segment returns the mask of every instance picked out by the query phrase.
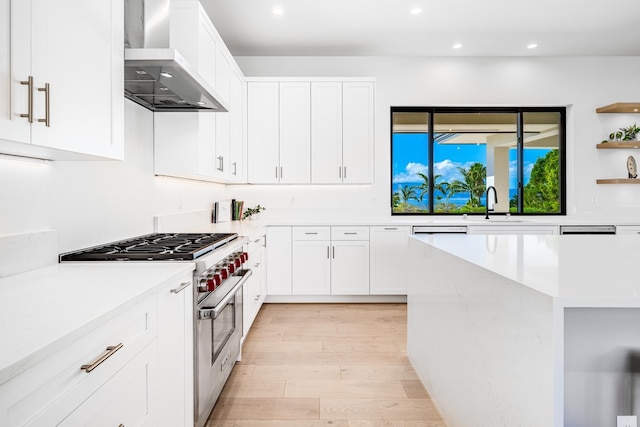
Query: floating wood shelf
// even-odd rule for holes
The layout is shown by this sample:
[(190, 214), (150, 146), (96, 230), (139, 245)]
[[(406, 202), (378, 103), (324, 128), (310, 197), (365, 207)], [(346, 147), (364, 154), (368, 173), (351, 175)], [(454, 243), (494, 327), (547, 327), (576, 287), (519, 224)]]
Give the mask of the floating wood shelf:
[(616, 103), (598, 108), (596, 110), (597, 113), (640, 113), (640, 103)]
[(640, 148), (640, 141), (607, 141), (609, 142), (596, 144), (596, 149), (635, 149)]
[(597, 179), (596, 182), (598, 184), (640, 184), (640, 179)]

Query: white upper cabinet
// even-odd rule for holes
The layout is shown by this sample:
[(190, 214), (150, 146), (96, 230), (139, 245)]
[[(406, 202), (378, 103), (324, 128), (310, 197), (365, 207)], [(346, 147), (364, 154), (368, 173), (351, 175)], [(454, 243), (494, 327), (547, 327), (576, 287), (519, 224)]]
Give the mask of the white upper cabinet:
[(310, 183), (310, 133), (311, 129), (310, 116), (310, 82), (287, 82), (280, 84), (279, 122), (280, 136), (279, 155), (280, 159), (279, 170), (279, 182), (284, 183)]
[(248, 82), (247, 89), (248, 93), (247, 116), (248, 157), (247, 174), (249, 183), (279, 183), (279, 82)]
[(372, 183), (374, 139), (374, 87), (373, 82), (343, 82), (343, 123), (342, 138), (343, 144), (342, 148), (343, 166), (342, 182), (353, 184)]
[(311, 82), (311, 159), (312, 183), (341, 183), (343, 170), (342, 161), (342, 82)]
[(0, 86), (0, 153), (52, 159), (87, 159), (91, 158), (122, 159), (123, 155), (124, 73), (123, 50), (123, 3), (119, 1), (89, 0), (80, 2), (67, 0), (44, 0), (20, 1), (0, 0), (1, 9), (8, 13), (1, 13)]
[(231, 111), (229, 112), (230, 126), (229, 167), (228, 173), (233, 181), (246, 182), (246, 170), (244, 166), (244, 155), (246, 142), (245, 121), (245, 84), (242, 74), (236, 70), (232, 70), (230, 80), (230, 107)]
[(158, 112), (154, 114), (154, 170), (157, 175), (175, 176), (200, 180), (228, 183), (233, 182), (246, 182), (245, 169), (243, 165), (245, 113), (245, 84), (244, 77), (216, 30), (201, 4), (193, 1), (171, 1), (170, 46), (180, 52), (216, 92), (218, 97), (229, 105), (229, 112), (182, 112), (176, 113)]
[[(333, 184), (339, 183), (364, 184), (372, 182), (374, 142), (374, 81), (327, 81), (318, 79), (310, 81), (255, 81), (250, 83), (248, 108), (249, 122), (249, 181), (253, 183), (292, 183)], [(264, 114), (265, 109), (276, 109), (279, 113), (277, 128), (264, 117), (255, 117)], [(279, 98), (276, 98), (276, 88), (279, 84)], [(275, 154), (267, 157), (267, 149)], [(270, 94), (266, 95), (266, 87), (270, 87)], [(274, 113), (270, 111), (268, 115), (271, 120)], [(265, 128), (270, 139), (266, 141)]]

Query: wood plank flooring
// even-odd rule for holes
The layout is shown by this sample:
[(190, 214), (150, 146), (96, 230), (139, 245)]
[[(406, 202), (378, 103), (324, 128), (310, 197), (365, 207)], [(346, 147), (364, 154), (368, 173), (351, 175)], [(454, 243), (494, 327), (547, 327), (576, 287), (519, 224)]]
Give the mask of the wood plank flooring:
[(406, 304), (264, 304), (244, 344), (242, 362), (237, 363), (205, 427), (447, 427), (406, 357)]

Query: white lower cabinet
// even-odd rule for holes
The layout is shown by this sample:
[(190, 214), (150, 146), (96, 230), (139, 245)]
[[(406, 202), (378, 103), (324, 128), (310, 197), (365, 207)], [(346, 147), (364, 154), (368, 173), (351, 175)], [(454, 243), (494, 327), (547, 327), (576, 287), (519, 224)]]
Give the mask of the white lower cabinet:
[[(155, 381), (159, 376), (156, 368), (157, 350), (153, 342), (137, 355), (114, 376), (101, 387), (58, 425), (62, 427), (95, 426), (117, 426), (150, 427), (161, 425), (183, 425), (181, 424), (166, 424), (162, 418), (158, 419), (155, 396), (156, 392), (162, 390)], [(43, 425), (48, 425), (45, 419)]]
[(264, 262), (265, 254), (264, 248), (265, 238), (265, 234), (252, 237), (247, 249), (248, 257), (248, 268), (251, 269), (252, 273), (245, 283), (243, 290), (243, 336), (246, 336), (266, 296), (266, 280), (265, 276), (266, 270)]
[(266, 257), (267, 263), (266, 273), (267, 295), (292, 295), (292, 227), (288, 226), (267, 227), (266, 242)]
[(370, 229), (370, 293), (378, 295), (406, 295), (406, 270), (405, 266), (407, 254), (407, 239), (411, 231), (411, 226), (372, 226)]
[(368, 227), (293, 227), (292, 279), (293, 295), (369, 295), (369, 240)]
[(158, 402), (158, 421), (156, 425), (168, 427), (181, 426), (192, 426), (194, 422), (193, 399), (194, 381), (193, 332), (193, 288), (191, 275), (186, 275), (163, 286), (158, 291)]
[(616, 226), (616, 234), (622, 234), (620, 235), (627, 234), (625, 235), (634, 234), (640, 234), (640, 225), (620, 225)]
[(191, 274), (186, 272), (182, 277), (175, 276), (158, 287), (157, 291), (121, 312), (104, 314), (108, 320), (48, 354), (44, 359), (0, 386), (0, 423), (3, 427), (78, 426), (150, 426), (192, 427), (193, 421), (192, 313)]

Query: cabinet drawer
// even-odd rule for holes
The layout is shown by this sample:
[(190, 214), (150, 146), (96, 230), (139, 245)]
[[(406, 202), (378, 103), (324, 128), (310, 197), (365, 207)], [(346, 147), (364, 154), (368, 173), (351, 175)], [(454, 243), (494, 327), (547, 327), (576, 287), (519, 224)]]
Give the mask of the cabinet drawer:
[[(126, 426), (149, 427), (157, 425), (155, 405), (156, 405), (156, 387), (157, 371), (156, 366), (157, 350), (155, 341), (138, 354), (59, 424), (60, 427), (91, 426), (117, 426), (121, 425)], [(43, 418), (43, 422), (30, 423), (29, 425), (48, 425), (51, 419), (46, 411), (38, 418)]]
[(310, 240), (330, 240), (331, 236), (331, 227), (293, 227), (293, 241)]
[(369, 240), (369, 227), (331, 227), (331, 240), (343, 241), (346, 240)]
[[(98, 389), (157, 336), (157, 305), (155, 296), (146, 299), (133, 307), (117, 315), (58, 351), (54, 352), (45, 360), (4, 384), (0, 392), (0, 410), (6, 411), (8, 422), (7, 426), (36, 426), (56, 424), (62, 420), (69, 414), (84, 400)], [(80, 368), (84, 365), (95, 365), (91, 372)], [(120, 348), (115, 348), (108, 352), (107, 347), (115, 347), (122, 344)], [(101, 363), (96, 362), (105, 356)]]

